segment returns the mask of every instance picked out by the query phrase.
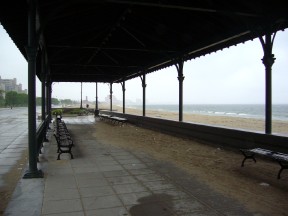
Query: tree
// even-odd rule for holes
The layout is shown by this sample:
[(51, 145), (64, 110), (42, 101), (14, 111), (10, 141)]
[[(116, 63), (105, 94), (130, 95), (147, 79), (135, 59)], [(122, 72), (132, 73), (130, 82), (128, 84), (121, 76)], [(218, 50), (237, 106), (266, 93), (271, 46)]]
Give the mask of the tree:
[(60, 103), (60, 101), (56, 98), (51, 98), (51, 103), (54, 105), (59, 105)]
[(4, 90), (0, 90), (0, 107), (3, 107), (5, 104), (4, 93), (6, 92)]
[(24, 93), (17, 93), (16, 98), (16, 103), (14, 103), (18, 106), (28, 106), (28, 95)]
[(6, 99), (5, 97), (6, 104), (7, 106), (11, 106), (11, 107), (15, 106), (16, 102), (17, 92), (13, 91), (10, 91), (6, 93)]
[(10, 91), (6, 93), (6, 95), (5, 102), (6, 106), (12, 106), (10, 107), (17, 106), (27, 106), (28, 104), (28, 95), (23, 93), (18, 93), (14, 91)]
[(8, 106), (12, 106), (10, 107), (17, 106), (27, 106), (28, 104), (28, 95), (23, 93), (18, 93), (14, 91), (10, 91), (6, 93), (5, 101), (5, 105)]
[(62, 105), (72, 105), (73, 103), (74, 102), (70, 99), (63, 99), (65, 100), (61, 100)]

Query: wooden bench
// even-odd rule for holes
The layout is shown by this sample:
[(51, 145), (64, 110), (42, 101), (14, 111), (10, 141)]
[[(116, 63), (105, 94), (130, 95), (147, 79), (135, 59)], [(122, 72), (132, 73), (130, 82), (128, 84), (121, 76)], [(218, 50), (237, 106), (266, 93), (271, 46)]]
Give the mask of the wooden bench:
[(63, 153), (69, 153), (72, 159), (74, 158), (72, 152), (72, 148), (74, 145), (72, 138), (66, 126), (65, 122), (58, 118), (56, 118), (56, 123), (55, 127), (54, 136), (56, 140), (57, 144), (57, 154), (58, 152), (57, 160), (60, 160), (60, 155)]
[(252, 160), (256, 163), (255, 155), (259, 155), (263, 157), (271, 159), (278, 162), (281, 168), (280, 169), (278, 172), (277, 178), (280, 179), (281, 172), (285, 169), (288, 169), (288, 154), (280, 153), (282, 152), (277, 152), (265, 149), (259, 148), (255, 148), (251, 149), (240, 149), (240, 150), (244, 156), (241, 166), (244, 167), (244, 164), (247, 159), (251, 159)]

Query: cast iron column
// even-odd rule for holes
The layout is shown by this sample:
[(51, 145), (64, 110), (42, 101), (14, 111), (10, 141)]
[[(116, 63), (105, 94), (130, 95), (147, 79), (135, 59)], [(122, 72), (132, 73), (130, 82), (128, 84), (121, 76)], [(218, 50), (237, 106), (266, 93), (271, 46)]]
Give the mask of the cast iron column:
[(82, 109), (83, 108), (82, 103), (82, 81), (81, 84), (81, 98), (80, 109)]
[(46, 91), (45, 85), (46, 87), (45, 83), (46, 81), (45, 64), (45, 58), (44, 58), (45, 56), (42, 51), (41, 66), (41, 81), (42, 93), (41, 91), (42, 95), (41, 99), (42, 105), (42, 112), (41, 117), (42, 121), (45, 121), (46, 113), (46, 103), (45, 105), (46, 99), (46, 94), (45, 89)]
[(48, 84), (49, 86), (48, 77), (47, 75), (46, 80), (46, 84), (45, 82), (46, 86), (46, 92), (45, 90), (46, 97), (45, 95), (46, 103), (45, 101), (46, 105), (46, 109), (45, 107), (47, 114), (48, 116), (49, 114), (49, 110), (48, 105), (49, 107), (49, 100), (48, 102), (49, 98), (49, 92), (48, 94), (49, 89)]
[(99, 115), (98, 102), (98, 84), (96, 81), (96, 90), (95, 94), (96, 92), (95, 100), (95, 104), (94, 117), (95, 117)]
[(46, 88), (46, 92), (47, 90), (46, 94), (47, 99), (46, 104), (47, 102), (46, 106), (48, 117), (51, 123), (52, 120), (51, 109), (51, 103), (52, 105), (51, 101), (52, 91), (52, 87), (51, 87), (52, 85), (50, 81), (49, 82), (47, 77)]
[(272, 74), (272, 65), (273, 65), (276, 58), (274, 58), (274, 54), (272, 54), (272, 51), (274, 39), (276, 34), (275, 33), (273, 37), (271, 40), (271, 35), (272, 34), (268, 33), (265, 36), (265, 42), (262, 37), (259, 37), (260, 40), (263, 48), (264, 54), (262, 61), (265, 67), (265, 82), (266, 86), (265, 91), (265, 133), (267, 134), (271, 134), (272, 130)]
[(179, 89), (179, 121), (183, 122), (183, 82), (185, 77), (183, 75), (183, 69), (184, 61), (182, 60), (180, 61), (175, 65), (177, 69), (178, 73)]
[(112, 102), (113, 104), (112, 98), (113, 90), (112, 92), (112, 87), (113, 83), (110, 83), (110, 110), (112, 113), (112, 105), (113, 107)]
[(42, 95), (41, 99), (42, 105), (41, 109), (42, 107), (42, 112), (41, 117), (42, 121), (44, 121), (46, 116), (46, 112), (45, 107), (46, 106), (45, 101), (46, 97), (45, 99), (45, 81), (44, 79), (41, 83), (42, 87), (41, 85), (42, 89)]
[(46, 105), (46, 77), (47, 77), (45, 72), (45, 59), (43, 58), (43, 54), (42, 52), (41, 65), (41, 85), (42, 89), (41, 96), (42, 94), (41, 100), (41, 104), (42, 112), (41, 116), (42, 122), (45, 122), (45, 131), (44, 142), (48, 142), (49, 141), (46, 136), (46, 133), (49, 127), (49, 123), (47, 119), (46, 121), (46, 110), (47, 112)]
[(37, 150), (36, 127), (36, 84), (35, 80), (36, 76), (36, 62), (37, 52), (36, 29), (36, 8), (35, 1), (31, 0), (27, 3), (29, 4), (28, 15), (28, 45), (26, 49), (28, 60), (28, 132), (29, 164), (29, 168), (24, 175), (23, 178), (43, 178), (43, 174), (41, 170), (38, 170), (37, 165)]
[(96, 99), (95, 104), (96, 102), (95, 106), (95, 110), (98, 110), (98, 84), (96, 81)]
[(125, 90), (126, 92), (125, 85), (125, 81), (124, 81), (121, 83), (122, 87), (123, 101), (123, 114), (125, 114)]
[(143, 116), (146, 116), (146, 85), (147, 87), (146, 80), (146, 74), (143, 74), (143, 76), (140, 76), (142, 82), (143, 94)]

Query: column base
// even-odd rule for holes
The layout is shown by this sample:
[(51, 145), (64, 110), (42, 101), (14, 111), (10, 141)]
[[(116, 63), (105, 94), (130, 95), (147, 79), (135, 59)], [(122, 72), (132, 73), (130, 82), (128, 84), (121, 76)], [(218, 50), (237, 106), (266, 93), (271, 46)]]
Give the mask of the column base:
[(44, 173), (40, 170), (33, 171), (27, 170), (23, 177), (23, 179), (27, 179), (38, 178), (44, 178)]

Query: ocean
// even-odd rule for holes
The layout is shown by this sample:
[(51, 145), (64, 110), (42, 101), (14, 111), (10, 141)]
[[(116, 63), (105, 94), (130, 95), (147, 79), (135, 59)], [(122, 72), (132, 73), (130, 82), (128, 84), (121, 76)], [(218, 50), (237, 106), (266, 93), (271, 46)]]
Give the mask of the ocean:
[[(246, 118), (265, 119), (265, 105), (261, 104), (183, 104), (183, 112), (186, 113), (206, 115), (223, 116), (239, 117)], [(288, 104), (278, 104), (272, 106), (272, 120), (277, 120), (288, 121)], [(151, 104), (146, 106), (146, 110), (154, 110), (168, 112), (178, 112), (179, 107), (175, 104), (176, 105), (170, 104)], [(127, 108), (142, 109), (142, 105), (127, 105)]]

